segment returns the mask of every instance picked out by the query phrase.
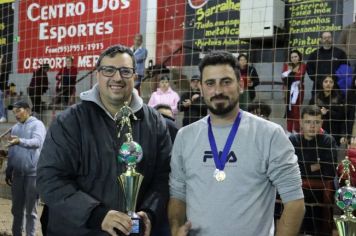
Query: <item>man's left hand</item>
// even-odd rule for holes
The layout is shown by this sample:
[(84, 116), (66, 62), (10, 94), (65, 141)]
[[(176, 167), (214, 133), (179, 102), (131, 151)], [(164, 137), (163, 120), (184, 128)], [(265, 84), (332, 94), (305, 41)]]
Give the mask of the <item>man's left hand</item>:
[(141, 217), (144, 224), (144, 236), (149, 236), (151, 232), (151, 226), (152, 228), (150, 220), (145, 212), (141, 211), (136, 213)]

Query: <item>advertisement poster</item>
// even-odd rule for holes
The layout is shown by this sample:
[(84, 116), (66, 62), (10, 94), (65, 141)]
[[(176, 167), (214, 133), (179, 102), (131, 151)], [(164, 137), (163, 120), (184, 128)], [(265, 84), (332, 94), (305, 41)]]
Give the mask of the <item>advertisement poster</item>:
[(11, 70), (12, 65), (11, 63), (12, 59), (13, 37), (13, 33), (14, 11), (12, 7), (12, 3), (0, 3), (0, 63), (1, 61), (0, 68), (1, 72), (0, 81), (0, 90), (5, 90)]
[(286, 22), (288, 27), (289, 37), (289, 48), (298, 49), (306, 57), (319, 47), (320, 32), (328, 31), (335, 32), (334, 37), (334, 41), (336, 44), (338, 33), (342, 28), (343, 8), (343, 1), (339, 0), (332, 1), (326, 0), (311, 1), (303, 2), (295, 0), (288, 0), (286, 4)]
[(101, 51), (111, 45), (119, 43), (130, 47), (133, 43), (134, 35), (139, 32), (140, 14), (140, 0), (87, 0), (77, 1), (55, 0), (51, 1), (41, 0), (28, 0), (20, 2), (19, 22), (18, 73), (24, 73), (31, 72), (41, 64), (48, 63), (53, 71), (65, 66), (65, 56), (74, 56), (74, 62), (79, 70), (92, 69)]
[(239, 26), (240, 22), (239, 18), (240, 12), (240, 0), (201, 0), (197, 1), (189, 0), (186, 6), (185, 35), (184, 51), (186, 55), (185, 58), (185, 62), (187, 65), (192, 64), (197, 64), (199, 60), (199, 56), (201, 53), (205, 53), (211, 50), (227, 50), (231, 52), (236, 52), (240, 50), (243, 45), (247, 45), (247, 43), (239, 40)]

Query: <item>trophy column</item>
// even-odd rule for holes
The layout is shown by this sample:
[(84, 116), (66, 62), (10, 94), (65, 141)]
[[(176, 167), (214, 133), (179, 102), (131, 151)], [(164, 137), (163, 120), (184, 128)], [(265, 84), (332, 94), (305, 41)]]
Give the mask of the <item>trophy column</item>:
[(343, 167), (343, 171), (340, 177), (339, 183), (344, 176), (346, 178), (345, 183), (346, 185), (338, 189), (335, 194), (335, 202), (338, 207), (345, 213), (339, 217), (334, 215), (334, 219), (339, 235), (340, 236), (356, 236), (356, 217), (354, 217), (352, 213), (356, 208), (356, 189), (350, 185), (350, 178), (351, 180), (350, 171), (350, 166), (354, 172), (356, 170), (346, 155), (345, 160), (342, 161), (341, 166)]
[[(123, 106), (115, 117), (120, 126), (120, 131), (122, 131), (124, 126), (128, 126), (128, 133), (125, 134), (126, 140), (121, 146), (119, 151), (118, 160), (126, 165), (126, 171), (119, 176), (118, 177), (119, 182), (123, 190), (125, 198), (126, 211), (132, 220), (132, 229), (130, 235), (133, 236), (143, 235), (144, 231), (142, 219), (136, 214), (136, 207), (137, 199), (140, 187), (142, 183), (144, 176), (135, 170), (136, 164), (141, 161), (143, 153), (142, 148), (137, 142), (133, 141), (132, 134), (132, 130), (130, 121), (130, 117), (135, 115), (134, 114), (126, 102), (124, 106)], [(119, 131), (119, 135), (121, 135)]]

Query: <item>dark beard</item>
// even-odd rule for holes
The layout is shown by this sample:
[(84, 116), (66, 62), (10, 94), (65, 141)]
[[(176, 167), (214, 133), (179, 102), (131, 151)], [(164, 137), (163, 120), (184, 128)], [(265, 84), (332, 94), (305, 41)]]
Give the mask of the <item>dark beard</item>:
[(209, 110), (212, 114), (221, 116), (229, 113), (235, 108), (238, 101), (234, 101), (236, 102), (229, 103), (225, 108), (223, 104), (218, 104), (215, 108), (209, 105), (207, 105), (207, 106)]

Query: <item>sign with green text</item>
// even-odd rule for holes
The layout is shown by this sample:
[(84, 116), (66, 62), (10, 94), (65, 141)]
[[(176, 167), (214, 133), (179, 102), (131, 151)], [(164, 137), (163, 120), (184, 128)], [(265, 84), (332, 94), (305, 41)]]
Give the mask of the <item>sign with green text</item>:
[(298, 49), (304, 55), (309, 55), (319, 47), (319, 43), (320, 33), (326, 31), (335, 32), (334, 37), (334, 42), (336, 42), (338, 31), (342, 29), (343, 0), (315, 0), (311, 1), (299, 0), (286, 0), (286, 22), (288, 27), (289, 37), (289, 48)]
[(210, 0), (203, 3), (194, 5), (190, 3), (186, 5), (185, 36), (184, 48), (185, 58), (185, 65), (198, 64), (200, 53), (205, 53), (211, 50), (227, 50), (231, 52), (236, 52), (240, 49), (242, 45), (247, 45), (247, 43), (239, 40), (239, 26), (240, 22), (239, 18), (240, 10), (240, 0)]

